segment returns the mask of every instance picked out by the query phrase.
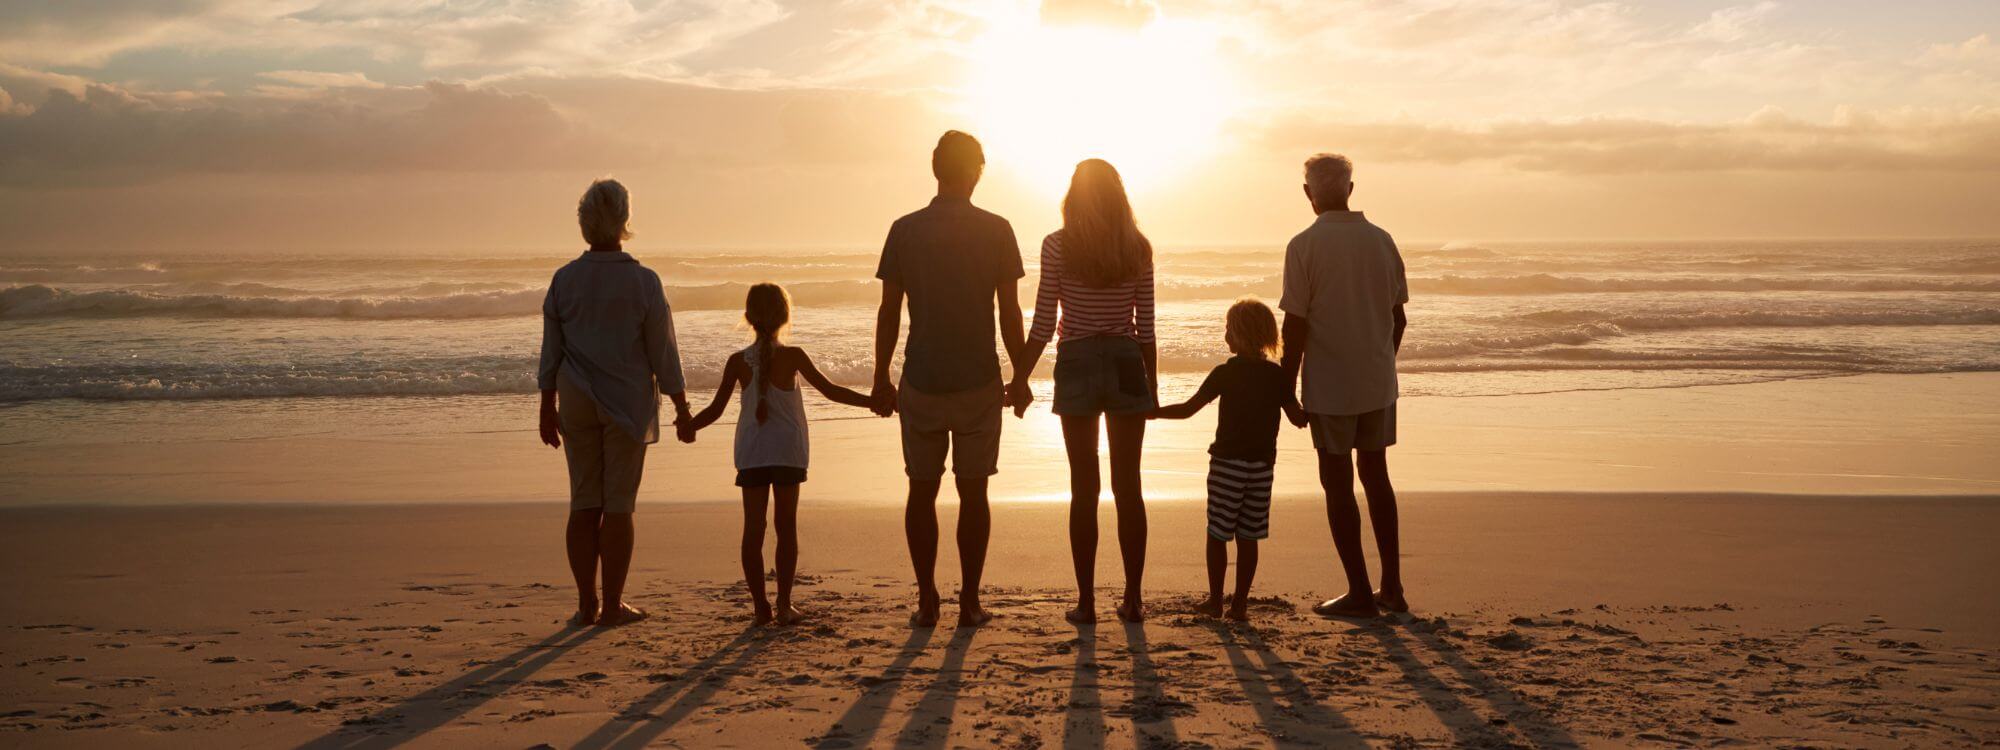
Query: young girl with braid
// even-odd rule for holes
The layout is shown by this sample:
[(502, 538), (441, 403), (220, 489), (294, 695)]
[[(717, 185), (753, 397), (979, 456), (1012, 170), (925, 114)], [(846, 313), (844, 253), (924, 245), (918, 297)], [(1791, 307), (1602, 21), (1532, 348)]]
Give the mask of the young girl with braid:
[[(815, 366), (803, 349), (785, 344), (782, 337), (790, 319), (790, 300), (782, 287), (762, 282), (749, 288), (745, 304), (745, 320), (755, 333), (755, 342), (728, 358), (715, 399), (683, 429), (679, 439), (692, 443), (696, 432), (717, 420), (740, 383), (743, 396), (736, 424), (734, 458), (744, 511), (741, 562), (758, 624), (798, 622), (805, 615), (792, 604), (791, 594), (797, 565), (798, 545), (795, 525), (801, 484), (807, 479), (808, 430), (802, 395), (797, 382), (800, 377), (834, 403), (866, 408), (873, 404), (865, 395), (830, 382)], [(775, 607), (766, 597), (762, 554), (767, 503), (775, 495), (777, 597)]]

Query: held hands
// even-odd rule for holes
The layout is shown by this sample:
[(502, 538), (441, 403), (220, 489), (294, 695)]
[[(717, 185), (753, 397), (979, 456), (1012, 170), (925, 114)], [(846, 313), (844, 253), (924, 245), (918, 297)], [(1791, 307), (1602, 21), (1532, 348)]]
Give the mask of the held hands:
[(697, 430), (693, 425), (693, 419), (686, 407), (677, 404), (675, 417), (673, 423), (677, 438), (681, 443), (691, 444), (695, 442)]
[(1283, 410), (1289, 422), (1296, 428), (1306, 428), (1309, 423), (1307, 415), (1300, 404), (1295, 399), (1283, 405)]
[(897, 390), (886, 374), (878, 374), (869, 397), (872, 404), (869, 409), (879, 417), (889, 417), (895, 413), (897, 404)]
[(1034, 399), (1032, 390), (1028, 383), (1022, 380), (1017, 379), (1010, 382), (1003, 391), (1002, 403), (1003, 407), (1011, 407), (1017, 419), (1022, 418)]

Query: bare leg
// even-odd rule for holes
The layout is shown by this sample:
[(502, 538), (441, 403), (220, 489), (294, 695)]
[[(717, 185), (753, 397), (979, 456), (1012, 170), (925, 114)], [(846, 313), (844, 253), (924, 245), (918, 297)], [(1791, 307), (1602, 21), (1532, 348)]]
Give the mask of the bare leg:
[(1237, 543), (1238, 557), (1234, 591), (1229, 610), (1224, 614), (1228, 619), (1247, 622), (1247, 606), (1248, 594), (1255, 576), (1259, 555), (1258, 541), (1254, 539), (1239, 539)]
[(1073, 562), (1078, 588), (1078, 605), (1065, 616), (1072, 622), (1082, 624), (1096, 622), (1094, 580), (1096, 551), (1098, 540), (1098, 507), (1100, 484), (1097, 450), (1097, 419), (1093, 416), (1062, 416), (1061, 423), (1069, 465), (1072, 494), (1069, 516), (1069, 531)]
[(1140, 465), (1146, 421), (1142, 416), (1111, 416), (1106, 417), (1108, 443), (1110, 448), (1111, 482), (1118, 523), (1118, 534), (1126, 578), (1124, 597), (1118, 612), (1123, 619), (1134, 622), (1144, 620), (1142, 594), (1148, 530), (1140, 477)]
[(1220, 617), (1223, 612), (1223, 589), (1228, 561), (1227, 556), (1227, 542), (1206, 534), (1206, 557), (1207, 573), (1210, 591), (1209, 598), (1196, 608), (1199, 613), (1212, 617)]
[(992, 616), (983, 610), (979, 595), (990, 531), (990, 510), (987, 492), (988, 485), (987, 476), (974, 477), (957, 477), (955, 483), (959, 494), (960, 506), (956, 537), (960, 559), (962, 576), (959, 623), (960, 627), (976, 627), (990, 620)]
[(919, 590), (919, 605), (911, 620), (912, 625), (920, 627), (934, 626), (938, 620), (939, 596), (935, 582), (935, 569), (939, 532), (935, 505), (941, 481), (910, 479), (909, 494), (905, 515), (905, 531)]
[(1376, 594), (1377, 603), (1392, 612), (1405, 612), (1409, 610), (1400, 573), (1399, 529), (1398, 516), (1394, 490), (1389, 477), (1385, 450), (1365, 450), (1357, 452), (1357, 465), (1358, 475), (1366, 495), (1372, 529), (1377, 543), (1382, 570), (1380, 591)]
[(606, 512), (600, 525), (598, 546), (603, 567), (603, 606), (597, 622), (602, 625), (617, 625), (643, 618), (645, 613), (624, 603), (622, 597), (634, 545), (634, 530), (633, 515), (628, 512)]
[(1316, 606), (1315, 611), (1323, 615), (1354, 616), (1374, 616), (1380, 613), (1372, 602), (1364, 554), (1361, 548), (1359, 511), (1353, 491), (1352, 461), (1346, 452), (1320, 452), (1320, 477), (1326, 496), (1328, 518), (1336, 548), (1349, 588), (1347, 594)]
[(566, 549), (579, 597), (578, 612), (571, 622), (576, 625), (588, 625), (594, 622), (599, 610), (599, 602), (596, 590), (599, 527), (602, 514), (600, 509), (571, 510), (566, 529)]
[(740, 560), (747, 589), (752, 598), (755, 624), (769, 624), (773, 619), (772, 608), (766, 594), (765, 571), (762, 555), (766, 525), (766, 508), (771, 485), (755, 485), (741, 488), (743, 508), (743, 527), (740, 545)]
[(797, 508), (801, 486), (796, 484), (774, 486), (776, 545), (777, 590), (775, 610), (777, 620), (782, 624), (790, 624), (803, 619), (804, 615), (792, 605), (792, 591), (796, 574), (798, 555), (798, 542), (796, 526)]

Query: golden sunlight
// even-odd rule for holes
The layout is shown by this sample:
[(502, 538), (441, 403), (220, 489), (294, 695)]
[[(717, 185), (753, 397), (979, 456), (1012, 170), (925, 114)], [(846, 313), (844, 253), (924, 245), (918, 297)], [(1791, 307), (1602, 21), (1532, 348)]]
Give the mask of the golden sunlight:
[(1007, 171), (1052, 194), (1063, 192), (1075, 163), (1088, 157), (1105, 158), (1121, 170), (1131, 191), (1142, 192), (1162, 182), (1178, 169), (1211, 153), (1221, 123), (1234, 111), (1238, 101), (1223, 64), (1215, 53), (1215, 35), (1204, 26), (1160, 20), (1135, 30), (1090, 26), (1050, 26), (1032, 22), (995, 31), (973, 44), (973, 73), (961, 93), (964, 112), (989, 150), (994, 169)]

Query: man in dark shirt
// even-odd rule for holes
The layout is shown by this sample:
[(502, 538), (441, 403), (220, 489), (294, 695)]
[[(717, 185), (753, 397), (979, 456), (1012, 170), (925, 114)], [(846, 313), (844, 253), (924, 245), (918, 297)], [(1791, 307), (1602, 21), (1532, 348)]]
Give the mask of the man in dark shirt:
[[(957, 533), (962, 572), (959, 626), (976, 626), (990, 619), (979, 604), (979, 589), (990, 528), (987, 479), (996, 472), (1002, 412), (1006, 405), (994, 342), (997, 299), (1000, 336), (1012, 360), (1024, 340), (1016, 285), (1024, 273), (1014, 232), (1007, 220), (973, 206), (969, 200), (984, 168), (983, 148), (968, 134), (950, 130), (941, 137), (932, 158), (939, 191), (928, 207), (899, 218), (891, 227), (876, 273), (884, 288), (876, 328), (874, 394), (877, 414), (899, 413), (909, 492), (904, 523), (921, 597), (911, 624), (926, 627), (938, 622), (940, 597), (933, 577), (939, 534), (935, 508), (948, 452), (961, 504)], [(900, 388), (890, 376), (906, 296), (911, 322)]]

